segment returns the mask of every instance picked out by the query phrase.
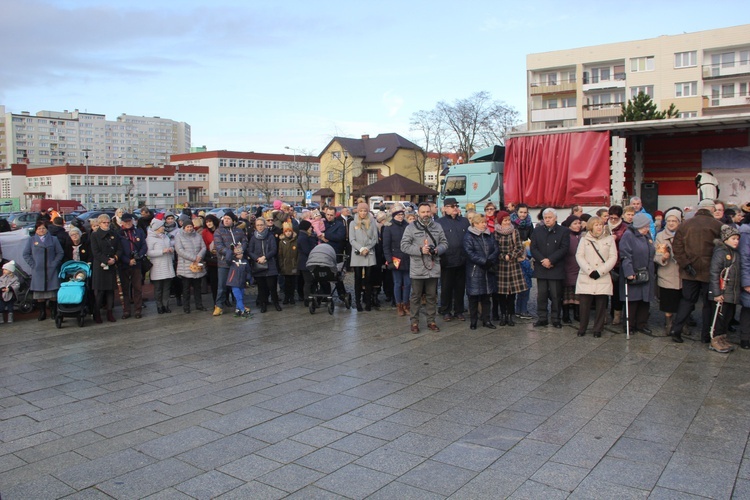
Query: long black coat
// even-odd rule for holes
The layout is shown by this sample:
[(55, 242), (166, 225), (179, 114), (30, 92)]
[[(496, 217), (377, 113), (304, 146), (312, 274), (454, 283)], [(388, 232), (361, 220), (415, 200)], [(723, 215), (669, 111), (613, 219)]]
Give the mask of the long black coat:
[[(92, 264), (92, 286), (93, 290), (115, 290), (117, 282), (117, 268), (118, 264), (117, 260), (121, 253), (120, 238), (111, 231), (105, 231), (100, 228), (90, 236), (91, 253), (93, 257)], [(102, 268), (102, 264), (106, 265), (109, 258), (115, 258), (116, 262), (107, 269)]]
[[(534, 271), (534, 277), (538, 279), (548, 279), (565, 280), (565, 269), (564, 262), (570, 245), (569, 230), (556, 223), (552, 228), (548, 228), (543, 224), (539, 224), (534, 229), (531, 236), (531, 244), (530, 248), (532, 256), (535, 260)], [(549, 269), (545, 268), (540, 262), (546, 258), (552, 262), (553, 267)]]
[(396, 268), (393, 264), (393, 256), (401, 260), (399, 265), (398, 270), (408, 272), (410, 259), (409, 255), (401, 251), (400, 244), (405, 230), (408, 224), (405, 220), (400, 223), (394, 219), (390, 224), (383, 227), (382, 236), (384, 257), (388, 264), (389, 268), (395, 270)]

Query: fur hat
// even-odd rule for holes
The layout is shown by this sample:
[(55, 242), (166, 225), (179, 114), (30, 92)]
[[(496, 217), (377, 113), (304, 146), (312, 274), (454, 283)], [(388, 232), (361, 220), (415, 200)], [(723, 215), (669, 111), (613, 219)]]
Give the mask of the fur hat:
[(154, 218), (151, 222), (149, 228), (153, 231), (155, 231), (164, 226), (164, 221), (160, 220), (161, 219)]
[(741, 234), (739, 232), (735, 227), (731, 226), (724, 224), (726, 225), (722, 225), (721, 230), (721, 238), (722, 242), (724, 242), (730, 238), (732, 236)]
[(14, 260), (12, 260), (4, 264), (2, 268), (11, 272), (11, 273), (15, 273), (16, 271), (16, 264)]
[(650, 226), (651, 222), (650, 218), (646, 214), (642, 213), (637, 213), (633, 219), (632, 225), (635, 229), (639, 229)]

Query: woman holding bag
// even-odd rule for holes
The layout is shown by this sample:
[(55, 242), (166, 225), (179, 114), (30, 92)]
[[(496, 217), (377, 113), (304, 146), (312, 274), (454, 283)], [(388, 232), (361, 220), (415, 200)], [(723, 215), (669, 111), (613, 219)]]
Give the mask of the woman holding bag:
[(652, 336), (652, 332), (647, 326), (650, 302), (654, 295), (654, 263), (655, 249), (651, 239), (650, 230), (650, 217), (642, 213), (638, 213), (634, 217), (632, 223), (623, 234), (619, 247), (621, 264), (620, 285), (621, 296), (628, 301), (628, 320), (631, 332), (635, 333), (639, 331)]
[(247, 252), (251, 261), (251, 272), (257, 283), (258, 289), (258, 297), (260, 304), (260, 313), (266, 313), (269, 301), (269, 293), (274, 307), (278, 311), (283, 311), (279, 301), (277, 286), (278, 276), (278, 270), (276, 262), (277, 252), (277, 245), (276, 238), (262, 217), (255, 221), (255, 231), (248, 241), (248, 248)]
[(581, 239), (575, 255), (579, 270), (575, 290), (580, 302), (580, 322), (578, 330), (578, 336), (584, 336), (589, 322), (592, 302), (595, 306), (595, 316), (593, 330), (593, 336), (599, 338), (604, 325), (608, 298), (613, 293), (613, 282), (610, 274), (617, 262), (617, 251), (614, 239), (611, 235), (605, 233), (603, 220), (596, 216), (589, 219), (587, 223), (587, 231)]

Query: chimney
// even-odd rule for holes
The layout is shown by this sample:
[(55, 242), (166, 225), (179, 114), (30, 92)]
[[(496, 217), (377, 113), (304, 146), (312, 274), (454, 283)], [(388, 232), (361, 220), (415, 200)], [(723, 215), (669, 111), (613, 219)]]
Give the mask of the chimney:
[(370, 137), (369, 134), (364, 134), (361, 136), (362, 140), (369, 140)]

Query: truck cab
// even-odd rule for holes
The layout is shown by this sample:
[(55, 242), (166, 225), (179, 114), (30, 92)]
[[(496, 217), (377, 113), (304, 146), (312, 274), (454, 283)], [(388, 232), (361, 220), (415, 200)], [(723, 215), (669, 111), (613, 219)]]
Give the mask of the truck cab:
[(458, 202), (460, 207), (465, 208), (468, 203), (475, 203), (477, 213), (482, 213), (486, 204), (491, 201), (499, 208), (504, 206), (503, 185), (504, 162), (505, 148), (501, 146), (495, 146), (481, 150), (470, 158), (469, 163), (452, 166), (442, 180), (438, 204), (439, 210), (443, 205), (445, 198), (455, 198)]

